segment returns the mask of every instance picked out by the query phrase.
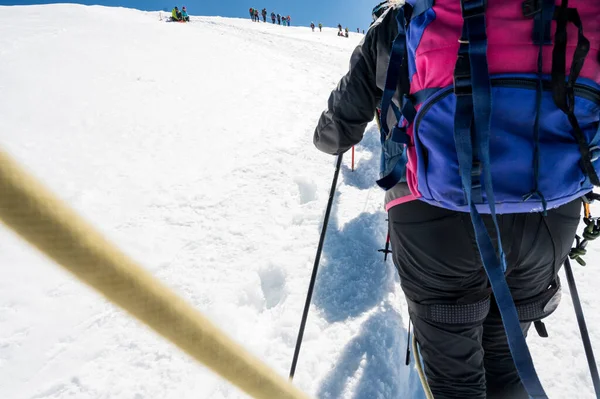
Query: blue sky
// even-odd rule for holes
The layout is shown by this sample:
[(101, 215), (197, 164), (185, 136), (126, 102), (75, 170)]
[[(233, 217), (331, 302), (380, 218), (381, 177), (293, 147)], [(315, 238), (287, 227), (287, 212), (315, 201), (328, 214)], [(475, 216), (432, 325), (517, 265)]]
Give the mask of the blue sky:
[(63, 3), (97, 4), (111, 6), (120, 6), (145, 10), (153, 10), (170, 9), (176, 5), (181, 6), (186, 5), (190, 15), (217, 15), (229, 17), (238, 17), (249, 18), (248, 9), (254, 7), (261, 9), (266, 7), (269, 12), (273, 11), (292, 16), (292, 25), (301, 25), (308, 26), (312, 20), (316, 24), (322, 22), (324, 26), (335, 26), (339, 23), (353, 31), (357, 28), (367, 29), (371, 21), (371, 9), (382, 0), (146, 0), (91, 0), (71, 1), (65, 0), (61, 1), (43, 0), (0, 0), (0, 5), (13, 5)]

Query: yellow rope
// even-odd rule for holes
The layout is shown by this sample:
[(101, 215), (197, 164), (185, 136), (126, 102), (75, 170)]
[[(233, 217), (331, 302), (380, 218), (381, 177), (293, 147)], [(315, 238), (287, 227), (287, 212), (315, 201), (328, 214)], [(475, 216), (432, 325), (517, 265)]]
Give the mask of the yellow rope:
[(426, 399), (435, 399), (432, 393), (424, 372), (421, 362), (420, 354), (419, 352), (418, 345), (415, 334), (413, 334), (412, 339), (412, 349), (414, 356), (417, 370), (419, 378), (425, 393)]
[(378, 130), (381, 131), (381, 127), (380, 116), (379, 112), (376, 109), (374, 117), (378, 127)]
[(26, 240), (84, 282), (124, 309), (187, 353), (253, 397), (268, 399), (297, 399), (308, 397), (290, 383), (225, 335), (206, 318), (110, 243), (67, 206), (26, 172), (4, 152), (0, 149), (0, 220)]

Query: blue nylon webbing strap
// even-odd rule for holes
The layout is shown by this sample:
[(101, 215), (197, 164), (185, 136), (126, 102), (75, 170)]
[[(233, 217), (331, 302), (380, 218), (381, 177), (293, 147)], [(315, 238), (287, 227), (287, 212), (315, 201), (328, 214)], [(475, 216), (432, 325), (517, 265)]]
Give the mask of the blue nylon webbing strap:
[(402, 127), (395, 126), (393, 130), (392, 131), (390, 139), (395, 142), (407, 145), (411, 144), (410, 143), (410, 138), (406, 132), (406, 128)]
[[(510, 350), (517, 370), (524, 386), (530, 396), (536, 399), (547, 398), (538, 377), (520, 325), (517, 311), (504, 275), (506, 267), (495, 209), (495, 199), (492, 186), (490, 154), (490, 130), (492, 101), (487, 60), (487, 42), (485, 12), (486, 0), (462, 0), (461, 5), (464, 22), (462, 43), (455, 71), (455, 90), (456, 96), (455, 129), (454, 134), (461, 178), (473, 225), (478, 248), (501, 314)], [(473, 162), (476, 158), (480, 159), (481, 170), (485, 192), (498, 239), (498, 254), (494, 246), (489, 233), (473, 199)], [(471, 135), (472, 122), (475, 133), (473, 139)], [(468, 63), (465, 58), (465, 48), (468, 52)], [(468, 79), (467, 66), (471, 71)]]
[(389, 189), (396, 185), (401, 179), (405, 177), (405, 167), (398, 161), (390, 173), (381, 179), (376, 182), (379, 186), (385, 190)]
[(551, 29), (551, 25), (553, 17), (555, 5), (555, 0), (528, 0), (523, 3), (523, 12), (525, 17), (533, 16), (534, 20), (534, 26), (532, 34), (533, 43), (537, 45), (541, 44), (546, 45), (552, 45)]
[(390, 132), (389, 126), (387, 124), (387, 115), (391, 106), (399, 120), (400, 111), (392, 100), (396, 92), (399, 81), (401, 67), (406, 49), (406, 33), (404, 27), (404, 8), (399, 8), (397, 15), (397, 19), (399, 32), (393, 42), (388, 66), (386, 76), (386, 80), (381, 102), (381, 114), (380, 118), (381, 124), (381, 142), (385, 141)]
[(401, 112), (407, 121), (409, 125), (413, 123), (416, 117), (417, 111), (413, 102), (409, 96), (405, 94), (403, 97), (402, 104), (402, 108)]
[(411, 20), (426, 12), (428, 9), (432, 8), (434, 4), (434, 0), (416, 0), (413, 5), (413, 11), (411, 16)]
[[(454, 73), (454, 91), (457, 98), (457, 104), (456, 113), (460, 113), (459, 129), (469, 143), (470, 148), (469, 151), (471, 162), (470, 169), (464, 172), (471, 175), (471, 183), (470, 194), (472, 202), (476, 204), (483, 204), (483, 196), (481, 180), (482, 169), (481, 164), (478, 160), (477, 151), (473, 152), (471, 140), (474, 140), (477, 144), (477, 139), (470, 136), (473, 130), (473, 99), (472, 95), (473, 89), (471, 79), (471, 67), (467, 37), (466, 24), (463, 28), (462, 37)], [(462, 151), (457, 143), (457, 152)]]
[[(475, 138), (478, 149), (477, 154), (480, 161), (485, 190), (492, 218), (496, 229), (498, 242), (500, 243), (500, 233), (496, 217), (495, 204), (491, 173), (490, 148), (489, 144), (490, 138), (492, 102), (490, 80), (487, 61), (487, 42), (485, 14), (486, 0), (464, 0), (462, 5), (471, 5), (467, 7), (463, 6), (463, 13), (466, 17), (465, 22), (468, 43), (469, 58), (471, 69), (471, 75)], [(504, 257), (501, 245), (499, 245), (498, 251), (504, 268)]]
[(416, 104), (423, 104), (428, 98), (437, 93), (440, 89), (440, 88), (435, 87), (437, 88), (433, 88), (423, 89), (411, 95), (411, 96), (414, 100), (415, 105)]

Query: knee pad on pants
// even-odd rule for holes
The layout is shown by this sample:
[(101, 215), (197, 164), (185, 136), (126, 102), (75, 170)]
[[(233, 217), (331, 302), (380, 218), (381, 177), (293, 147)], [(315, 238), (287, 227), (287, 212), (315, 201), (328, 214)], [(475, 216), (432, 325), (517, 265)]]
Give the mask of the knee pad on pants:
[(516, 306), (520, 322), (533, 322), (536, 330), (539, 336), (544, 338), (548, 337), (548, 333), (544, 323), (541, 320), (554, 312), (557, 308), (560, 302), (562, 294), (560, 282), (558, 276), (550, 285), (547, 290), (525, 301), (517, 301)]
[[(415, 302), (407, 298), (408, 306), (411, 314), (417, 317), (433, 322), (443, 324), (476, 324), (484, 321), (488, 314), (490, 309), (490, 299), (489, 297), (474, 303), (468, 304), (445, 303), (431, 304), (423, 304)], [(520, 322), (536, 322), (552, 314), (557, 308), (560, 302), (561, 296), (561, 288), (558, 276), (550, 285), (547, 290), (529, 299), (518, 301), (515, 304)]]
[(560, 302), (562, 293), (561, 288), (560, 281), (557, 276), (556, 278), (550, 285), (547, 290), (527, 300), (521, 301), (516, 301), (515, 305), (516, 307), (520, 322), (534, 322), (542, 319), (553, 313), (557, 308)]

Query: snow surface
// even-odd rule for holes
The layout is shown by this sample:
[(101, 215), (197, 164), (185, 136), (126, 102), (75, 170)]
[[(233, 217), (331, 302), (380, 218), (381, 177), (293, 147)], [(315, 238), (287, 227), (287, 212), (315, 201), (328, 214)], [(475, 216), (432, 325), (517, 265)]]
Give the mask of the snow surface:
[[(274, 26), (240, 19), (194, 17), (191, 24), (163, 23), (158, 14), (118, 8), (55, 5), (0, 8), (0, 147), (7, 150), (118, 245), (285, 377), (290, 364), (336, 159), (313, 148), (312, 132), (331, 90), (346, 71), (350, 54), (363, 35), (338, 38), (333, 28), (314, 33), (308, 28)], [(237, 398), (246, 396), (72, 278), (5, 229), (0, 229), (0, 399), (116, 398), (133, 399)], [(371, 124), (356, 151), (357, 169), (354, 173), (345, 159), (295, 381), (296, 385), (317, 398), (423, 398), (414, 368), (404, 366), (407, 318), (406, 305), (391, 261), (384, 263), (380, 252), (387, 231), (381, 191), (374, 186), (378, 165), (378, 134)], [(546, 322), (552, 336), (544, 340), (533, 334), (529, 341), (542, 381), (552, 398), (592, 398), (591, 383), (567, 287), (561, 308)], [(593, 341), (600, 351), (598, 288), (600, 247), (590, 245), (589, 267), (574, 267)]]

